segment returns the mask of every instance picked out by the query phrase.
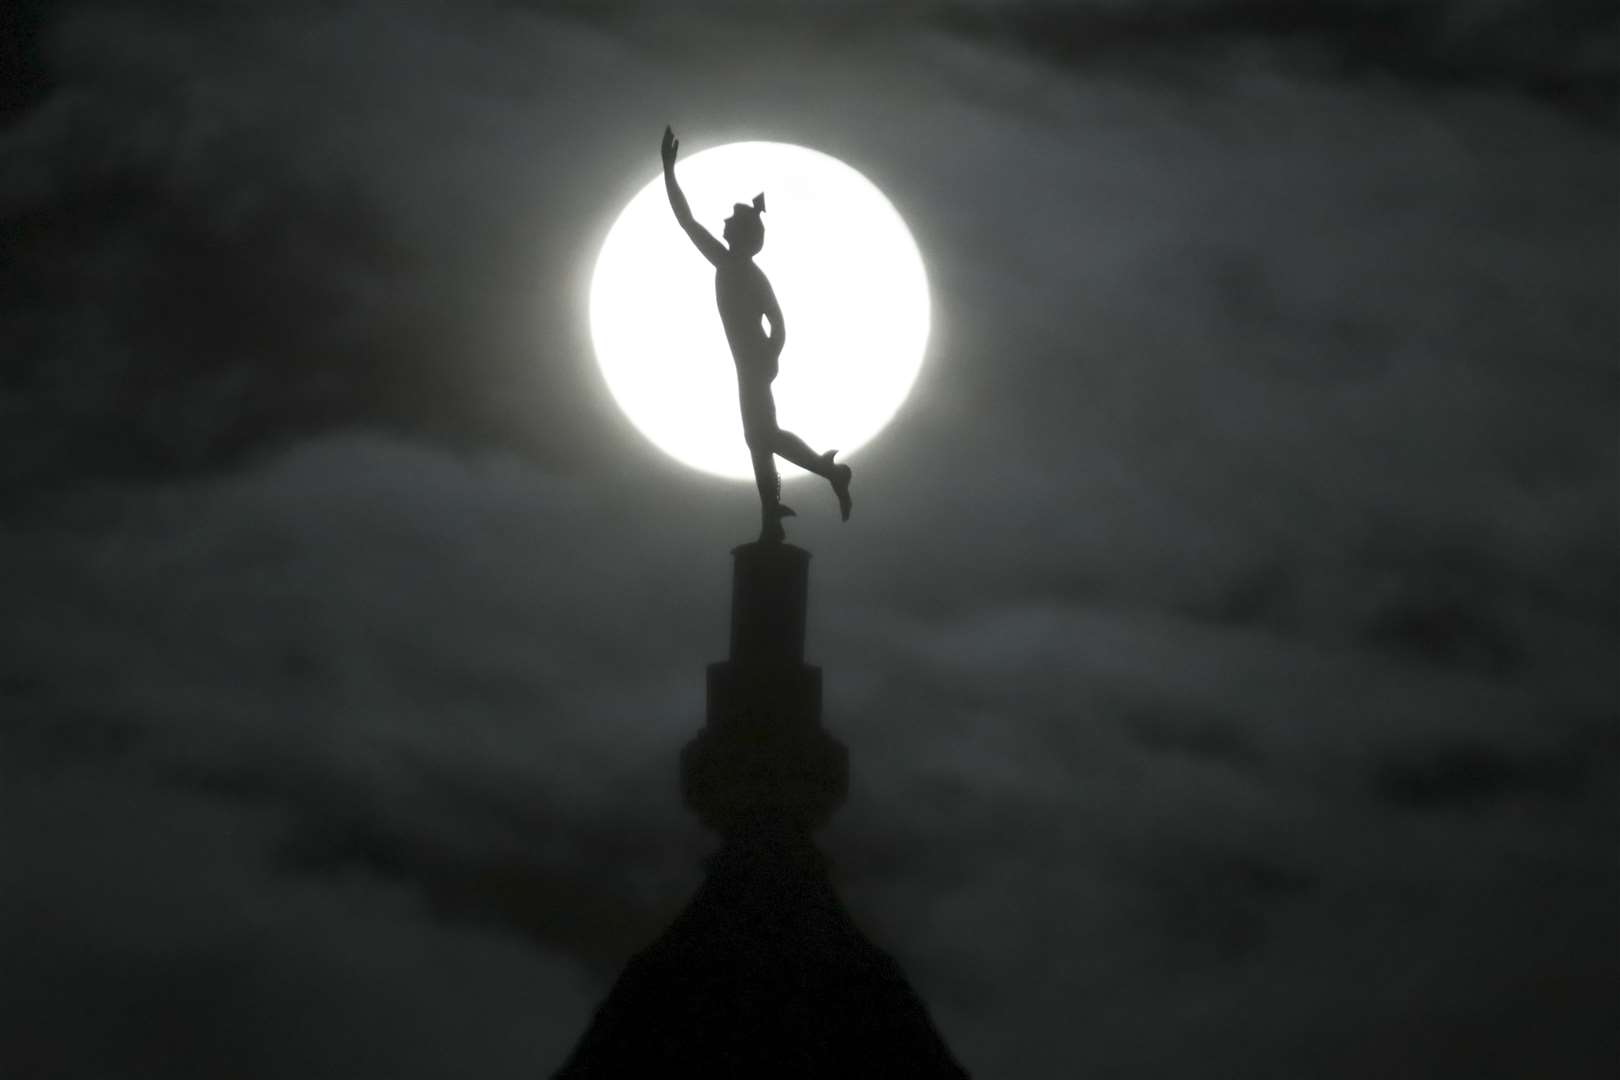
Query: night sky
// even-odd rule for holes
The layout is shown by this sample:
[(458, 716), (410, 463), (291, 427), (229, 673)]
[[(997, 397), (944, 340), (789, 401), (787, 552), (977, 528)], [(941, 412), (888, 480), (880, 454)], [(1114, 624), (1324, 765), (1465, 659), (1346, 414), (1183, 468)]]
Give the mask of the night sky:
[(628, 956), (655, 938), (695, 889), (712, 840), (680, 806), (675, 755), (702, 723), (704, 663), (724, 657), (731, 548), (758, 527), (752, 484), (709, 479), (668, 460), (624, 422), (595, 368), (584, 311), (590, 264), (618, 209), (658, 172), (658, 135), (673, 123), (686, 154), (743, 137), (795, 142), (840, 156), (884, 188), (915, 234), (931, 275), (935, 327), (917, 388), (888, 429), (857, 456), (853, 520), (810, 480), (791, 483), (792, 539), (813, 551), (809, 659), (825, 668), (825, 723), (852, 751), (851, 799), (821, 838), (856, 920), (902, 963), (959, 1059), (977, 1078), (1592, 1078), (1620, 1053), (1620, 12), (1610, 3), (1509, 0), (1096, 0), (1090, 3), (194, 3), (15, 5), (5, 17), (0, 106), (0, 1074), (10, 1077), (535, 1078), (558, 1065)]

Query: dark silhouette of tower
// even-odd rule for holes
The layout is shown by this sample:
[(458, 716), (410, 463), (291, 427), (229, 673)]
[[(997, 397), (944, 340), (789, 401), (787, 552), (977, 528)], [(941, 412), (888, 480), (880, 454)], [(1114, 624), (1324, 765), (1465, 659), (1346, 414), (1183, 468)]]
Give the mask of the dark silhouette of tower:
[(630, 960), (556, 1080), (661, 1076), (805, 1078), (859, 1077), (964, 1078), (920, 1000), (893, 959), (861, 934), (838, 899), (812, 835), (846, 799), (848, 750), (821, 727), (821, 670), (803, 662), (810, 554), (782, 543), (750, 543), (735, 549), (729, 659), (708, 666), (706, 727), (683, 749), (681, 773), (685, 803), (722, 841), (693, 900), (658, 940)]

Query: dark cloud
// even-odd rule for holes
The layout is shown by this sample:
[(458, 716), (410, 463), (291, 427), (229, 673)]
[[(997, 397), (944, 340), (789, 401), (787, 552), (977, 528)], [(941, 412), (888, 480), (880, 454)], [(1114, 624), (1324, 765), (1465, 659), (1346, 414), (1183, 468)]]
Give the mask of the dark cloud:
[(1131, 738), (1150, 752), (1186, 756), (1247, 769), (1258, 768), (1264, 763), (1264, 756), (1245, 732), (1240, 721), (1235, 718), (1216, 716), (1184, 716), (1149, 712), (1127, 717), (1126, 724)]
[(1612, 46), (1620, 35), (1620, 21), (1610, 6), (1584, 2), (1545, 4), (1467, 0), (1339, 0), (1302, 6), (1275, 0), (1128, 0), (1082, 4), (1002, 3), (952, 5), (946, 9), (948, 24), (964, 33), (993, 34), (1068, 66), (1110, 66), (1123, 56), (1132, 64), (1152, 63), (1156, 54), (1163, 72), (1202, 82), (1208, 75), (1179, 62), (1186, 49), (1229, 54), (1264, 42), (1285, 55), (1287, 64), (1359, 80), (1385, 77), (1426, 86), (1509, 90), (1612, 124), (1620, 73)]
[(1158, 897), (1153, 909), (1155, 928), (1165, 936), (1167, 948), (1178, 964), (1206, 962), (1227, 965), (1258, 952), (1266, 942), (1271, 909), (1308, 897), (1318, 886), (1309, 869), (1242, 852), (1165, 849), (1153, 853), (1157, 863), (1138, 871)]
[(320, 4), (249, 15), (209, 6), (72, 7), (29, 40), (51, 78), (0, 133), (3, 296), (7, 507), (0, 533), (9, 620), (0, 621), (0, 819), (6, 831), (2, 1071), (99, 1078), (162, 1062), (165, 1075), (530, 1076), (558, 1061), (622, 961), (672, 915), (697, 881), (706, 839), (678, 806), (674, 759), (699, 722), (703, 666), (724, 647), (726, 560), (748, 497), (662, 463), (606, 404), (583, 337), (583, 269), (622, 199), (652, 176), (657, 129), (673, 120), (692, 146), (762, 132), (846, 156), (892, 193), (927, 253), (937, 318), (925, 375), (891, 431), (861, 453), (857, 520), (804, 512), (794, 536), (816, 552), (810, 652), (827, 670), (827, 724), (853, 751), (852, 795), (826, 842), (861, 925), (899, 958), (974, 1075), (1513, 1075), (1580, 1076), (1612, 1052), (1615, 722), (1618, 317), (1612, 301), (1620, 150), (1586, 101), (1612, 84), (1611, 15), (1585, 6), (1126, 4), (703, 9)]
[(1431, 748), (1414, 748), (1381, 762), (1374, 772), (1374, 787), (1379, 797), (1401, 807), (1423, 812), (1474, 808), (1517, 798), (1568, 800), (1576, 797), (1587, 780), (1593, 762), (1574, 748), (1559, 751), (1535, 750), (1520, 751), (1467, 741)]
[(80, 769), (39, 784), (9, 775), (5, 790), (7, 866), (2, 899), (7, 976), (0, 981), (1, 1027), (8, 1075), (88, 1078), (156, 1071), (168, 1076), (459, 1075), (469, 1067), (485, 1075), (514, 1074), (559, 1051), (590, 1005), (565, 970), (504, 935), (425, 920), (412, 896), (364, 874), (310, 886), (268, 872), (259, 856), (278, 829), (274, 815), (246, 814), (162, 791), (120, 771)]
[(43, 4), (22, 0), (9, 6), (0, 23), (0, 124), (21, 113), (43, 98), (51, 88), (43, 54), (42, 33), (46, 19)]

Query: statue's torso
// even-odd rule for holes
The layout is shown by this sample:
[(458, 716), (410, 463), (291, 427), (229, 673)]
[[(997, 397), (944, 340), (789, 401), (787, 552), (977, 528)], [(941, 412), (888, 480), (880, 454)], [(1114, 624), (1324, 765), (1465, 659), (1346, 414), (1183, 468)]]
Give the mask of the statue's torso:
[(762, 270), (750, 259), (722, 263), (716, 270), (715, 285), (717, 304), (727, 340), (740, 374), (757, 375), (774, 378), (776, 365), (768, 339), (762, 327), (762, 318), (767, 310), (770, 287)]

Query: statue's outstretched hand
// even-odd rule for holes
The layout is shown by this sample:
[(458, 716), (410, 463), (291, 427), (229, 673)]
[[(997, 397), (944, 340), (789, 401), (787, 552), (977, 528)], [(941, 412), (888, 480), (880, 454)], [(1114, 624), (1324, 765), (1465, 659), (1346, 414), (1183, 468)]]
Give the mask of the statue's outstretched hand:
[(686, 198), (673, 171), (679, 144), (670, 127), (666, 126), (661, 143), (665, 189), (673, 212), (678, 222), (697, 248), (712, 265), (719, 266), (727, 256), (727, 249), (706, 230), (695, 221)]

